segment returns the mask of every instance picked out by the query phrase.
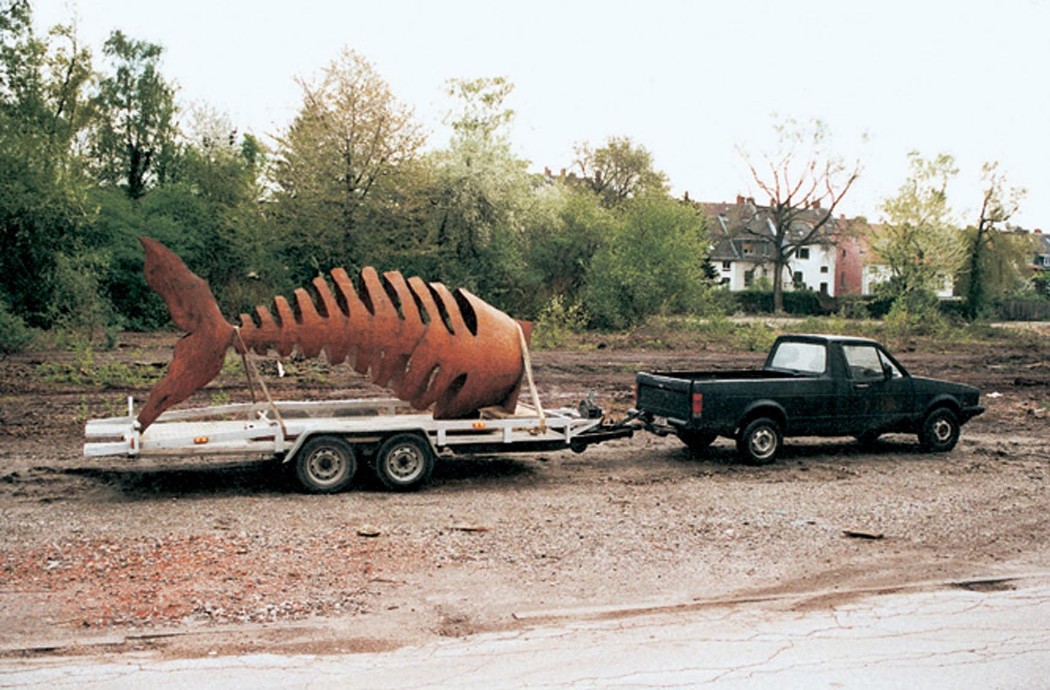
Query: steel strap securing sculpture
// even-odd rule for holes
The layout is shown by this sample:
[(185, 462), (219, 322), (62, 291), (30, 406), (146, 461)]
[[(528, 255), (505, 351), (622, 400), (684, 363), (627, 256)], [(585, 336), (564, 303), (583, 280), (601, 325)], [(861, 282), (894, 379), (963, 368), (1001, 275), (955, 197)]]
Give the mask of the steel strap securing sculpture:
[(276, 318), (266, 307), (256, 307), (256, 320), (242, 313), (239, 330), (225, 320), (206, 282), (187, 268), (179, 257), (154, 239), (140, 238), (146, 254), (145, 275), (148, 283), (165, 300), (175, 324), (187, 333), (176, 346), (165, 376), (155, 385), (136, 420), (143, 431), (167, 409), (183, 401), (212, 381), (220, 372), (230, 346), (243, 354), (245, 347), (263, 355), (272, 348), (285, 357), (297, 349), (305, 357), (316, 357), (324, 350), (331, 365), (348, 361), (358, 373), (369, 374), (375, 384), (392, 389), (396, 396), (420, 410), (433, 406), (433, 416), (438, 419), (471, 417), (482, 407), (497, 406), (514, 411), (523, 372), (524, 346), (531, 332), (531, 323), (517, 321), (462, 288), (451, 291), (440, 283), (427, 283), (418, 277), (406, 279), (397, 271), (380, 273), (368, 266), (361, 271), (357, 287), (341, 267), (331, 271), (334, 291), (323, 277), (314, 278), (315, 299), (303, 288), (295, 290), (294, 305), (279, 295), (275, 299)]

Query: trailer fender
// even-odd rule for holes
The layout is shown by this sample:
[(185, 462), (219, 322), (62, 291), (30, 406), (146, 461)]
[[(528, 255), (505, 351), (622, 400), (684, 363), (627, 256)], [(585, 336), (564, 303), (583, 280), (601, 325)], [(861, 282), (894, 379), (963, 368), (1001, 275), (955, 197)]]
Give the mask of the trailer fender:
[[(347, 435), (344, 440), (352, 446), (367, 446), (372, 447), (366, 452), (371, 454), (390, 437), (402, 433), (409, 433), (418, 435), (428, 443), (435, 457), (441, 455), (431, 435), (421, 428), (413, 428), (371, 433), (363, 436), (359, 435)], [(310, 439), (319, 435), (328, 435), (332, 433), (322, 428), (302, 433), (296, 438), (294, 443), (286, 452), (281, 460), (281, 464), (286, 464), (295, 459), (296, 455), (300, 450)]]

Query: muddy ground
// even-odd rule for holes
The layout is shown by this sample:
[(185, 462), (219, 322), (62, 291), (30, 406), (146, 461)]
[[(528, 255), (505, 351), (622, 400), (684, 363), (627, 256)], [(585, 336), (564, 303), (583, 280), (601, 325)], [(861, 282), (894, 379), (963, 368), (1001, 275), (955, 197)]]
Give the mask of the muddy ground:
[[(958, 448), (946, 455), (923, 454), (910, 436), (887, 436), (868, 450), (849, 439), (791, 439), (777, 464), (763, 468), (740, 465), (728, 440), (720, 440), (701, 458), (693, 458), (679, 442), (643, 433), (577, 454), (567, 452), (440, 461), (430, 487), (415, 494), (388, 494), (366, 478), (345, 494), (306, 496), (273, 464), (257, 461), (85, 459), (81, 455), (83, 421), (122, 412), (128, 393), (143, 398), (149, 387), (135, 381), (166, 365), (175, 336), (123, 336), (117, 350), (102, 353), (34, 352), (0, 360), (0, 655), (142, 650), (174, 655), (222, 654), (264, 650), (325, 652), (387, 649), (440, 637), (530, 625), (536, 621), (789, 593), (811, 593), (812, 606), (860, 590), (891, 589), (915, 582), (995, 578), (1050, 570), (1050, 329), (1038, 335), (987, 342), (906, 348), (898, 355), (910, 371), (979, 385), (988, 411), (965, 426)], [(581, 350), (534, 352), (536, 381), (546, 406), (571, 405), (591, 391), (604, 407), (620, 415), (631, 405), (634, 371), (674, 368), (740, 368), (760, 365), (761, 354), (705, 346), (647, 349), (619, 341)], [(309, 399), (383, 394), (343, 367), (291, 361), (289, 377), (269, 380), (275, 397)], [(233, 365), (195, 403), (237, 401), (249, 395)]]

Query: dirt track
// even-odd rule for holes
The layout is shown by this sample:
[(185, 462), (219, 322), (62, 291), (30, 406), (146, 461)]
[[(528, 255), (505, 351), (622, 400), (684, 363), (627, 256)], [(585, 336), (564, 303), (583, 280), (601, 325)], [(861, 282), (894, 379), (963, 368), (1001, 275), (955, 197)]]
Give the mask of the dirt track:
[[(730, 443), (720, 439), (704, 458), (695, 459), (675, 440), (642, 435), (589, 450), (508, 458), (469, 458), (439, 463), (431, 487), (414, 495), (388, 494), (370, 482), (337, 496), (300, 495), (283, 474), (268, 463), (89, 461), (80, 456), (83, 417), (116, 414), (129, 390), (102, 390), (41, 379), (39, 352), (0, 361), (0, 649), (9, 654), (87, 643), (191, 655), (265, 649), (324, 651), (389, 648), (437, 637), (525, 625), (532, 620), (592, 609), (643, 608), (786, 591), (834, 596), (860, 586), (887, 587), (928, 579), (948, 580), (1050, 570), (1050, 410), (1050, 334), (1024, 345), (969, 345), (952, 354), (916, 350), (897, 353), (911, 371), (981, 386), (988, 412), (967, 424), (957, 450), (947, 455), (923, 455), (909, 436), (890, 436), (868, 451), (847, 440), (791, 440), (778, 464), (760, 469), (736, 464)], [(713, 351), (610, 349), (535, 353), (537, 383), (546, 405), (572, 404), (592, 390), (604, 407), (620, 413), (630, 405), (634, 370), (684, 366), (710, 368), (755, 366), (761, 355)], [(273, 387), (281, 399), (376, 394), (347, 370), (302, 365)], [(147, 368), (165, 360), (173, 338), (135, 338), (111, 356)], [(245, 396), (244, 388), (228, 374), (197, 402)]]

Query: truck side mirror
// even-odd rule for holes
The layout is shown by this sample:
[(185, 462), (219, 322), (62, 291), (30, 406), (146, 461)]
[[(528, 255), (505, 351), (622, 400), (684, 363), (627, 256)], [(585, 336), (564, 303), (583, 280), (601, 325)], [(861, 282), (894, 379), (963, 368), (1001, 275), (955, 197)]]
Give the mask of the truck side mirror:
[(883, 375), (885, 380), (889, 380), (893, 378), (893, 368), (888, 362), (882, 362), (882, 367)]

